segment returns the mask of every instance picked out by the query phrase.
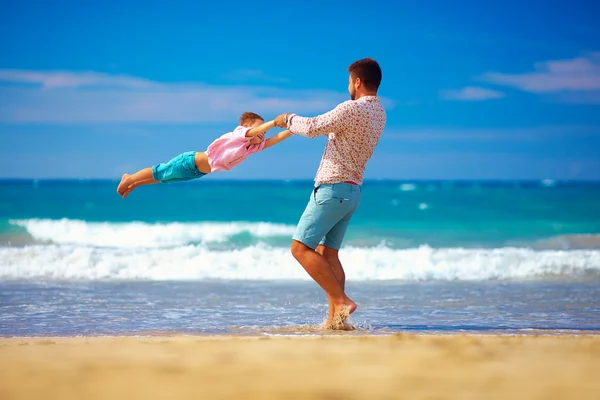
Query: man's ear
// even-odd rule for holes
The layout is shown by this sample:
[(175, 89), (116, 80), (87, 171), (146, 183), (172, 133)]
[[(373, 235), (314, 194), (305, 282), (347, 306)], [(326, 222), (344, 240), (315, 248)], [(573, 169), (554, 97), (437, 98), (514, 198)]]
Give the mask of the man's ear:
[(360, 78), (358, 77), (357, 77), (354, 82), (355, 89), (356, 88), (360, 88), (362, 86), (362, 82)]

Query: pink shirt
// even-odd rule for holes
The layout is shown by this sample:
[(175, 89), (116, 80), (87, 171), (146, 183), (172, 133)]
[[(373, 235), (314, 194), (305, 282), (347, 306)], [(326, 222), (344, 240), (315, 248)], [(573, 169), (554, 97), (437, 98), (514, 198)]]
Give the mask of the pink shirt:
[(311, 138), (322, 135), (328, 135), (328, 141), (318, 170), (315, 179), (315, 183), (337, 183), (347, 181), (362, 184), (364, 170), (383, 132), (386, 122), (386, 114), (381, 104), (378, 96), (364, 96), (356, 100), (351, 100), (341, 103), (333, 110), (321, 115), (311, 118), (307, 118), (294, 115), (287, 124), (291, 133), (306, 136)]
[(206, 152), (208, 157), (208, 161), (212, 172), (227, 170), (231, 169), (242, 162), (250, 155), (263, 150), (265, 145), (265, 140), (258, 144), (250, 144), (251, 137), (246, 137), (246, 134), (252, 127), (237, 126), (233, 132), (226, 133), (211, 143)]

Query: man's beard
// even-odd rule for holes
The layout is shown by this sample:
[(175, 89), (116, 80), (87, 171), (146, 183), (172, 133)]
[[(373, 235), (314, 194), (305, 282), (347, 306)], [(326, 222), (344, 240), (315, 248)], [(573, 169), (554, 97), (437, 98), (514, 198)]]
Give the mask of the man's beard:
[(356, 91), (352, 91), (354, 92), (350, 92), (350, 96), (351, 100), (355, 100), (356, 98)]

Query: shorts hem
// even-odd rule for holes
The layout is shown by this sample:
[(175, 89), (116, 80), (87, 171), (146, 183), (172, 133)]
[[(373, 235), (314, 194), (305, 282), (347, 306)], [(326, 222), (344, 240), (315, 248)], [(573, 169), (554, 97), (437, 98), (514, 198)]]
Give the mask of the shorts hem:
[(312, 245), (309, 241), (304, 238), (294, 235), (292, 238), (292, 239), (301, 243), (314, 250), (315, 250), (319, 243), (318, 244), (318, 241), (316, 245)]
[(322, 240), (319, 244), (332, 249), (338, 251), (341, 249), (341, 244), (340, 246), (334, 245), (330, 243), (329, 244), (326, 240)]

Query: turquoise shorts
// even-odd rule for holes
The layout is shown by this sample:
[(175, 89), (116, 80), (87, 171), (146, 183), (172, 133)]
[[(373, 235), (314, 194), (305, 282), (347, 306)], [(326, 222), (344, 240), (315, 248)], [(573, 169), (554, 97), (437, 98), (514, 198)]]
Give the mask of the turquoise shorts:
[(321, 244), (336, 250), (340, 250), (350, 220), (360, 203), (362, 191), (361, 186), (348, 183), (338, 183), (334, 184), (320, 184), (313, 189), (308, 203), (293, 235), (293, 239), (302, 243), (315, 250), (317, 245)]
[(202, 177), (206, 174), (199, 171), (195, 165), (195, 151), (191, 151), (180, 154), (166, 163), (161, 163), (152, 167), (152, 173), (153, 179), (165, 183), (170, 183), (186, 181)]

